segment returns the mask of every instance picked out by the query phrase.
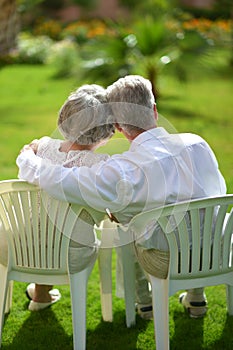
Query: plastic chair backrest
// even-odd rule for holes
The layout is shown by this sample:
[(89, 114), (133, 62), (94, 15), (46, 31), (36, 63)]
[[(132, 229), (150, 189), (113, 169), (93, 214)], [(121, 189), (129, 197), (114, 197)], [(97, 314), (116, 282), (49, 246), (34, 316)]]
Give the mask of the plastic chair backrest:
[(134, 232), (136, 244), (138, 240), (142, 241), (143, 236), (146, 232), (148, 226), (152, 226), (154, 221), (157, 230), (152, 234), (159, 234), (158, 229), (164, 233), (168, 242), (170, 257), (170, 278), (185, 278), (209, 276), (211, 274), (220, 274), (233, 268), (231, 249), (231, 238), (233, 231), (233, 211), (228, 217), (227, 223), (225, 219), (233, 203), (233, 195), (224, 195), (226, 196), (212, 197), (182, 202), (169, 205), (141, 213), (134, 217), (130, 223), (130, 229)]
[(94, 265), (97, 255), (86, 260), (86, 264), (79, 272), (70, 274), (68, 265), (69, 243), (74, 229), (78, 227), (76, 225), (80, 214), (83, 209), (87, 210), (97, 225), (105, 215), (90, 208), (85, 208), (62, 201), (57, 200), (35, 186), (24, 181), (18, 180), (8, 180), (0, 182), (0, 208), (1, 234), (7, 239), (8, 255), (8, 262), (6, 266), (0, 264), (0, 280), (1, 284), (0, 295), (0, 346), (1, 342), (2, 327), (4, 320), (4, 310), (9, 311), (11, 305), (12, 287), (11, 281), (33, 282), (43, 284), (70, 284), (72, 312), (73, 326), (73, 341), (75, 350), (84, 350), (86, 347), (86, 302), (87, 282), (91, 271)]
[(66, 202), (59, 201), (51, 197), (44, 192), (41, 192), (39, 188), (24, 181), (17, 181), (0, 182), (0, 211), (3, 229), (7, 232), (7, 236), (9, 247), (9, 269), (18, 270), (24, 268), (43, 271), (43, 273), (50, 273), (53, 269), (53, 273), (58, 269), (60, 274), (67, 272), (67, 252), (70, 236), (79, 214), (82, 208), (73, 206)]

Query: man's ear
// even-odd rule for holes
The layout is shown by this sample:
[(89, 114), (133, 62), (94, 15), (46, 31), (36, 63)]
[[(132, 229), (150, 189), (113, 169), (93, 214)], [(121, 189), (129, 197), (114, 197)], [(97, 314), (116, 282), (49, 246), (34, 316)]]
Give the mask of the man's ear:
[(115, 123), (115, 125), (116, 129), (120, 132), (122, 132), (122, 128), (120, 127), (118, 123)]
[(155, 103), (153, 107), (155, 119), (157, 122), (158, 118), (158, 114), (156, 105)]

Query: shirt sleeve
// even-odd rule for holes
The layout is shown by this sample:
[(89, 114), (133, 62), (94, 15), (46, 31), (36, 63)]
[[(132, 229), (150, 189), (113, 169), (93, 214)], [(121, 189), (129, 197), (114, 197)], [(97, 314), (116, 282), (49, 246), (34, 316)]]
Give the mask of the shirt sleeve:
[(85, 166), (81, 167), (66, 168), (60, 165), (54, 165), (47, 160), (42, 159), (37, 156), (30, 150), (20, 154), (17, 159), (17, 164), (19, 168), (19, 177), (30, 182), (38, 185), (52, 196), (58, 199), (81, 205), (88, 205), (96, 210), (105, 212), (105, 208), (110, 208), (114, 211), (120, 211), (129, 204), (132, 197), (132, 190), (130, 181), (124, 175), (117, 161), (110, 159), (106, 162), (101, 162), (92, 166), (91, 168)]
[(16, 163), (19, 168), (19, 170), (18, 177), (27, 181), (34, 184), (39, 184), (39, 181), (38, 170), (40, 167), (42, 159), (36, 156), (32, 150), (28, 150), (23, 152), (16, 158)]

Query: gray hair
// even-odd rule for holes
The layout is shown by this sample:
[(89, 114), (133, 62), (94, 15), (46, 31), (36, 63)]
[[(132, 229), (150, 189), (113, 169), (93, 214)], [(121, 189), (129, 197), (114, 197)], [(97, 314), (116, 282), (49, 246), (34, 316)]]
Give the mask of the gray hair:
[(130, 134), (136, 130), (143, 131), (155, 127), (154, 108), (155, 100), (154, 96), (152, 92), (152, 86), (150, 81), (138, 75), (129, 75), (119, 79), (117, 81), (107, 88), (107, 97), (112, 109), (115, 119), (118, 124)]
[(77, 89), (76, 91), (72, 92), (61, 108), (59, 113), (58, 122), (58, 128), (65, 138), (73, 142), (76, 142), (82, 145), (87, 145), (94, 144), (102, 140), (110, 138), (115, 133), (115, 128), (111, 120), (112, 116), (111, 110), (107, 102), (106, 93), (105, 89), (98, 85), (94, 84), (88, 85), (86, 84)]

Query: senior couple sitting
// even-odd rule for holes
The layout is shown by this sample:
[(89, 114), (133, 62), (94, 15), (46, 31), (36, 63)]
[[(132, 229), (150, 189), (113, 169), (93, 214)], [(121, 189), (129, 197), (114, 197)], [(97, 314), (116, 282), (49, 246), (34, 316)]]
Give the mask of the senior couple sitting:
[[(58, 120), (58, 127), (65, 140), (60, 140), (47, 137), (32, 141), (29, 145), (24, 146), (17, 159), (20, 178), (37, 185), (57, 199), (91, 207), (103, 212), (108, 208), (118, 222), (124, 225), (137, 213), (167, 204), (179, 201), (226, 194), (225, 182), (219, 170), (215, 155), (207, 143), (199, 136), (191, 133), (179, 134), (170, 134), (162, 127), (158, 126), (158, 113), (150, 82), (141, 76), (131, 75), (120, 79), (105, 89), (97, 85), (84, 85), (71, 94), (60, 109)], [(70, 241), (69, 267), (72, 274), (77, 268), (81, 269), (86, 257), (96, 257), (98, 245), (93, 229), (94, 221), (87, 211), (83, 210)], [(59, 291), (51, 286), (32, 284), (27, 287), (26, 293), (30, 301), (28, 310), (35, 311), (43, 309), (58, 301), (61, 296)], [(136, 303), (139, 316), (149, 320), (152, 316), (152, 302), (147, 277), (135, 258), (136, 272)], [(180, 296), (180, 301), (188, 311), (191, 317), (203, 317), (207, 310), (207, 302), (203, 288), (188, 290)], [(106, 142), (114, 135), (115, 129), (124, 135), (130, 144), (128, 151), (111, 156), (95, 152), (96, 148)], [(159, 231), (153, 233), (153, 241), (145, 238), (144, 249), (155, 248), (162, 251), (168, 251), (166, 239)], [(160, 263), (158, 258), (158, 275), (168, 268)], [(1, 259), (4, 259), (4, 241), (1, 245)]]

